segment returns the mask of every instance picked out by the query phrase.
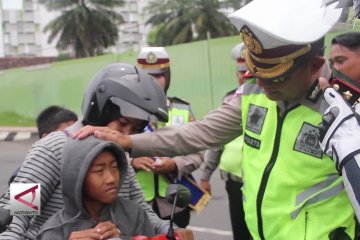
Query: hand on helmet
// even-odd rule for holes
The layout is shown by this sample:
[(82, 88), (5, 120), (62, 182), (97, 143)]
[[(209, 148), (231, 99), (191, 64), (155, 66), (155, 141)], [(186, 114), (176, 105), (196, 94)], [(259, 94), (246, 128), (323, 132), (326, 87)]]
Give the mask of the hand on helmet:
[(93, 135), (98, 138), (109, 141), (111, 141), (121, 146), (125, 149), (131, 149), (132, 143), (131, 144), (131, 139), (130, 137), (108, 127), (100, 127), (87, 125), (76, 131), (71, 134), (71, 137), (75, 139), (75, 138), (80, 139), (86, 138), (88, 136)]
[(359, 134), (360, 136), (360, 126), (357, 117), (358, 115), (349, 105), (338, 92), (331, 88), (327, 88), (324, 93), (325, 100), (327, 101), (330, 106), (328, 107), (323, 116), (323, 120), (319, 127), (320, 135), (319, 139), (321, 148), (325, 153), (336, 162), (337, 167), (340, 172), (347, 159), (351, 158), (360, 151)]

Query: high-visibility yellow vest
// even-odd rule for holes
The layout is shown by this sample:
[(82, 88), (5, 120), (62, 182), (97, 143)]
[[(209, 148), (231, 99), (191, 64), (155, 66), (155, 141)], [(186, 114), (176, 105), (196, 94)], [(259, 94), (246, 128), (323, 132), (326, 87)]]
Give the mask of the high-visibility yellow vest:
[(243, 140), (243, 136), (239, 136), (239, 137), (235, 139), (229, 143), (224, 146), (224, 148), (223, 152), (221, 156), (219, 167), (222, 171), (224, 171), (233, 175), (240, 180), (242, 177), (241, 163), (242, 155)]
[(318, 131), (316, 127), (321, 121), (322, 116), (309, 107), (298, 105), (287, 110), (283, 115), (279, 116), (278, 109), (275, 101), (269, 100), (253, 80), (244, 85), (244, 91), (242, 97), (242, 113), (244, 136), (244, 142), (242, 163), (244, 184), (243, 188), (245, 216), (248, 227), (254, 240), (264, 239), (285, 240), (318, 240), (341, 239), (354, 239), (355, 223), (353, 210), (343, 186), (342, 177), (338, 175), (333, 161), (321, 152), (317, 138)]
[[(136, 174), (137, 179), (144, 193), (145, 199), (148, 202), (153, 200), (156, 196), (160, 196), (164, 197), (166, 193), (166, 189), (169, 183), (168, 179), (163, 175), (157, 175), (150, 171), (148, 172), (142, 170), (138, 170)], [(169, 121), (165, 124), (168, 126), (179, 126), (185, 124), (189, 122), (190, 112), (190, 105), (187, 103), (177, 98), (169, 98), (169, 108), (168, 106)]]

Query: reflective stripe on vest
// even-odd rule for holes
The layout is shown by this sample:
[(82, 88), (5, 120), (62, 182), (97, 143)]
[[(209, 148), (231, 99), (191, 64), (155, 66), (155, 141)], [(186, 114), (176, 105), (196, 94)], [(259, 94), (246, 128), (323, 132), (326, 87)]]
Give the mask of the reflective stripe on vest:
[(324, 200), (332, 197), (338, 194), (342, 191), (344, 190), (344, 186), (343, 182), (341, 182), (336, 185), (332, 187), (321, 192), (319, 192), (314, 196), (308, 199), (300, 206), (294, 211), (291, 214), (292, 219), (295, 219), (298, 215), (300, 213), (301, 209), (311, 204), (313, 204)]
[(243, 156), (242, 161), (244, 186), (243, 191), (245, 197), (244, 205), (246, 222), (254, 240), (272, 239), (281, 240), (289, 239), (328, 240), (331, 232), (340, 227), (344, 228), (346, 234), (353, 238), (355, 224), (353, 210), (342, 185), (342, 177), (337, 177), (334, 163), (327, 156), (323, 155), (317, 140), (318, 131), (316, 127), (321, 121), (321, 115), (309, 108), (299, 104), (287, 110), (280, 118), (276, 103), (269, 100), (253, 82), (246, 82), (242, 98), (242, 113), (244, 136)]
[[(155, 190), (156, 192), (156, 186), (155, 182), (157, 179), (157, 185), (158, 191), (157, 195), (164, 197), (166, 193), (166, 189), (169, 183), (165, 176), (159, 175), (156, 177), (152, 171), (147, 172), (142, 170), (138, 170), (140, 171), (136, 171), (136, 177), (144, 193), (145, 201), (149, 202), (153, 200), (156, 195)], [(168, 126), (172, 125), (177, 126), (188, 123), (190, 114), (190, 110), (189, 105), (180, 103), (170, 103), (170, 107), (168, 108), (169, 120), (166, 124)]]

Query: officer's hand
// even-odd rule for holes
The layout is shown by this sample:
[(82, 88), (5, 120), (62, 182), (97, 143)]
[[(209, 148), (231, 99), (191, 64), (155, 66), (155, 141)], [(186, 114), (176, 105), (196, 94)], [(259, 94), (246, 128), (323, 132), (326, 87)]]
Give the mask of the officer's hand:
[(327, 88), (324, 93), (325, 100), (327, 101), (330, 106), (328, 107), (323, 116), (323, 120), (319, 127), (320, 135), (319, 139), (322, 150), (331, 158), (335, 161), (337, 167), (340, 172), (347, 159), (354, 156), (360, 149), (359, 139), (360, 133), (360, 126), (356, 116), (353, 110), (338, 92), (331, 88)]
[(154, 160), (152, 158), (146, 157), (139, 157), (141, 158), (136, 158), (132, 159), (131, 163), (134, 169), (138, 170), (151, 171)]
[(211, 186), (210, 181), (206, 180), (200, 180), (200, 187), (204, 189), (206, 191), (211, 195)]
[(98, 138), (105, 140), (114, 142), (126, 149), (131, 149), (132, 144), (131, 139), (130, 137), (108, 127), (100, 127), (87, 125), (72, 133), (71, 132), (71, 136), (72, 138), (81, 139), (88, 137), (86, 136), (94, 135)]
[(174, 173), (177, 172), (177, 167), (175, 162), (173, 159), (165, 157), (161, 157), (163, 158), (157, 158), (157, 159), (152, 165), (152, 169), (155, 173), (160, 174)]
[(175, 232), (175, 236), (179, 238), (181, 240), (194, 240), (194, 236), (192, 230), (181, 228), (179, 228), (174, 230)]

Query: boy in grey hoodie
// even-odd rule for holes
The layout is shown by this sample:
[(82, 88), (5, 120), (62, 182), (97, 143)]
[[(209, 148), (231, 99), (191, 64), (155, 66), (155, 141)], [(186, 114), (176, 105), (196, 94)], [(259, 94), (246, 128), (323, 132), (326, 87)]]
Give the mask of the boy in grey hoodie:
[(153, 236), (155, 234), (147, 215), (143, 209), (138, 204), (133, 201), (123, 199), (117, 196), (118, 191), (127, 173), (127, 160), (122, 148), (111, 142), (100, 140), (94, 137), (90, 137), (83, 140), (74, 140), (69, 138), (66, 142), (63, 152), (63, 162), (60, 174), (64, 204), (64, 208), (60, 210), (47, 221), (43, 227), (37, 239), (48, 239), (55, 240), (87, 238), (92, 239), (107, 239), (111, 237), (119, 237), (139, 235)]

